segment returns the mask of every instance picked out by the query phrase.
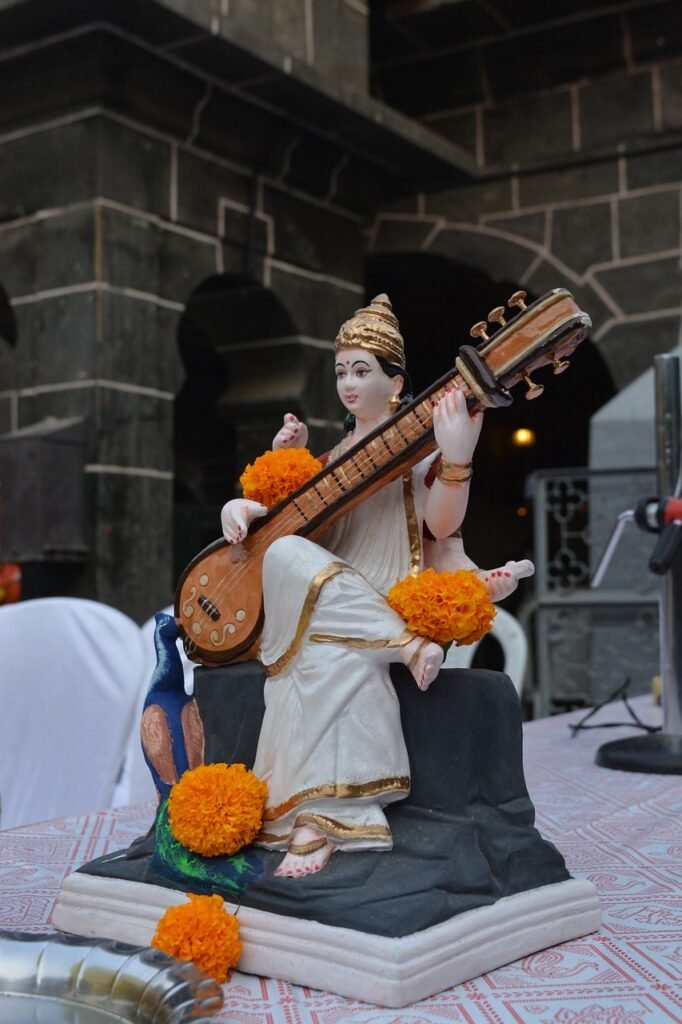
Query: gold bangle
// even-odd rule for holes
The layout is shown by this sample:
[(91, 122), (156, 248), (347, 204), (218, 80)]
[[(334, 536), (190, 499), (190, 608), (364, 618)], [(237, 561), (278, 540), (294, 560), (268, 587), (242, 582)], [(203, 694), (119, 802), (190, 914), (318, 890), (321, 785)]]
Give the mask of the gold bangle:
[(437, 475), (437, 479), (446, 486), (461, 485), (467, 483), (471, 480), (473, 474), (470, 470), (465, 476), (452, 476), (444, 474), (440, 471)]
[(448, 461), (441, 455), (440, 468), (446, 471), (455, 470), (471, 470), (472, 466), (472, 460), (462, 464)]
[(462, 464), (451, 462), (441, 456), (441, 459), (437, 474), (437, 478), (443, 483), (447, 485), (455, 485), (464, 484), (470, 481), (473, 472), (471, 461)]

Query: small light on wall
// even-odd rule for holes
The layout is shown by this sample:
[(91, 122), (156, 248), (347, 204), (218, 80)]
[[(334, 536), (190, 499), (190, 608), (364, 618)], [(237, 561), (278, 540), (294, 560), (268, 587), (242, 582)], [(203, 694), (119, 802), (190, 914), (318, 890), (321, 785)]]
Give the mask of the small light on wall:
[(536, 435), (533, 429), (521, 427), (515, 430), (512, 435), (512, 443), (518, 447), (529, 447), (536, 443)]
[(516, 510), (516, 515), (522, 518), (527, 516), (529, 509), (525, 506), (519, 506)]

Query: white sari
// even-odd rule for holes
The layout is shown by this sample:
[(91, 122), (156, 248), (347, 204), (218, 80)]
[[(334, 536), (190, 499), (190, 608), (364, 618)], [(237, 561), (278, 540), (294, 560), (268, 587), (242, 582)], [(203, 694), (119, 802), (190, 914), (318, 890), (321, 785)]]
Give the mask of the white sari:
[(389, 663), (398, 660), (398, 649), (413, 640), (402, 619), (386, 605), (384, 596), (396, 580), (422, 568), (422, 528), (427, 489), (424, 480), (431, 456), (403, 478), (390, 483), (339, 520), (322, 538), (324, 547), (297, 536), (276, 540), (267, 552), (263, 568), (265, 621), (260, 658), (269, 676), (265, 685), (265, 710), (254, 770), (269, 786), (260, 844), (276, 849), (286, 848), (294, 829), (306, 826), (320, 830), (340, 849), (390, 849), (393, 840), (382, 807), (409, 794), (409, 765), (401, 728), (399, 703), (389, 676)]

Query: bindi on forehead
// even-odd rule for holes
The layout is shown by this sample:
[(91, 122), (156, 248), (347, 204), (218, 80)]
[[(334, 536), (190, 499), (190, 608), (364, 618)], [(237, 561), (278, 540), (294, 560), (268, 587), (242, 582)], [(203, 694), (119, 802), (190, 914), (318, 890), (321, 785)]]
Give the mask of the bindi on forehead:
[(338, 358), (336, 362), (336, 367), (349, 368), (357, 366), (362, 366), (367, 368), (371, 368), (370, 363), (365, 359), (354, 359), (350, 357)]

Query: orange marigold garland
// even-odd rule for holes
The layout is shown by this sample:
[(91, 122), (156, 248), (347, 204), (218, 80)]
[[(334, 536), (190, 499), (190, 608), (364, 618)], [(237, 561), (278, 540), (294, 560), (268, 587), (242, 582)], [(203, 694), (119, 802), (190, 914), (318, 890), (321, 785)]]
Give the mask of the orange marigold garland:
[(484, 584), (474, 573), (462, 569), (455, 572), (437, 572), (431, 567), (415, 576), (409, 576), (399, 581), (392, 587), (387, 596), (388, 603), (405, 621), (409, 630), (440, 644), (455, 643), (459, 645), (467, 645), (475, 642), (491, 629), (495, 611)]
[(171, 789), (168, 807), (168, 817), (173, 836), (188, 849), (205, 856), (231, 855), (254, 840), (261, 827), (264, 802), (267, 794), (267, 785), (242, 764), (230, 764), (219, 763), (202, 765), (184, 772), (180, 780)]
[(240, 478), (244, 498), (256, 501), (270, 508), (275, 505), (304, 484), (322, 469), (322, 464), (305, 448), (268, 450), (245, 468)]
[(170, 955), (186, 961), (190, 961), (221, 984), (225, 982), (229, 969), (237, 964), (242, 950), (237, 919), (225, 910), (223, 900), (219, 895), (207, 896), (188, 894), (190, 902), (169, 908), (159, 921), (151, 945)]

